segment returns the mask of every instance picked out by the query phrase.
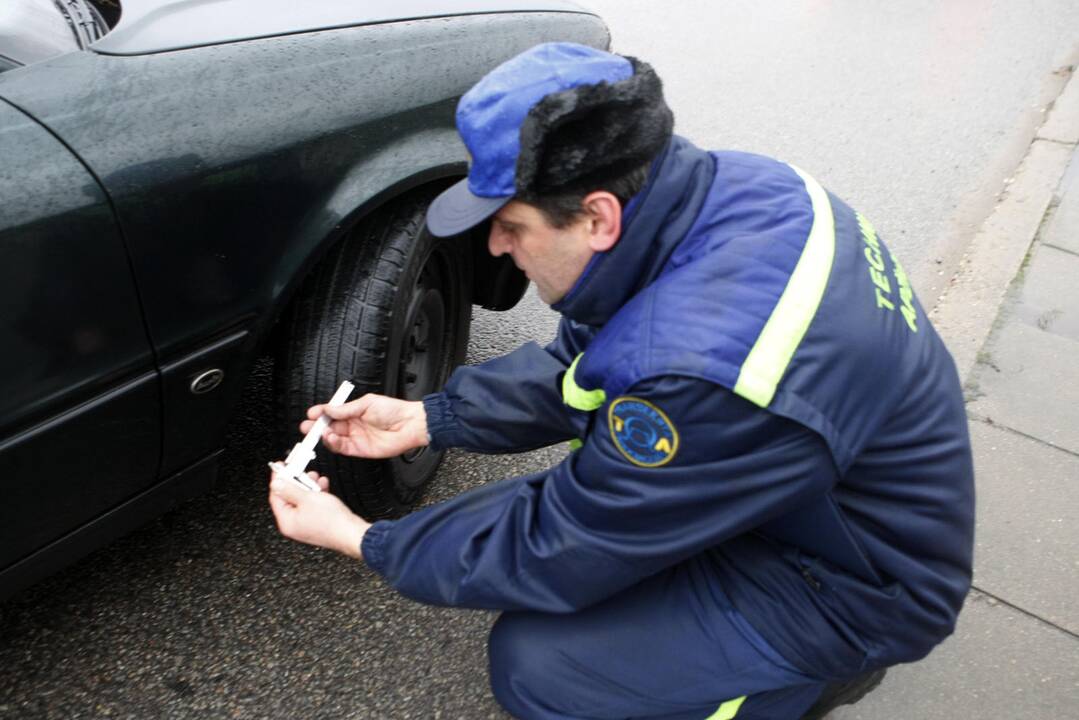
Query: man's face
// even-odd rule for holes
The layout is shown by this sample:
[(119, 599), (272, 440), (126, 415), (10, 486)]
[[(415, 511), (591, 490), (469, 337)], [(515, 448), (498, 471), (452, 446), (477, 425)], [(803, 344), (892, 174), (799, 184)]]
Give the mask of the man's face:
[(489, 250), (496, 257), (508, 253), (516, 264), (536, 286), (542, 300), (549, 305), (555, 304), (565, 296), (577, 281), (593, 254), (588, 237), (589, 218), (586, 214), (565, 228), (557, 228), (550, 224), (539, 209), (520, 201), (515, 200), (508, 203), (493, 216), (488, 244)]

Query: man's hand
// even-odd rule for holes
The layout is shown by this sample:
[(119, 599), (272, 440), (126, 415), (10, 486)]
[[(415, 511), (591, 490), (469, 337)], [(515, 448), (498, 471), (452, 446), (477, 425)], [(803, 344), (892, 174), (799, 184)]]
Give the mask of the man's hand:
[(317, 492), (305, 489), (292, 480), (271, 474), (269, 502), (275, 516), (279, 530), (284, 536), (297, 541), (334, 550), (357, 559), (362, 559), (360, 544), (370, 524), (350, 511), (337, 497), (328, 492), (329, 480), (312, 471), (307, 474), (320, 485), (324, 492)]
[(376, 394), (367, 394), (357, 400), (334, 407), (322, 404), (309, 408), (307, 415), (309, 419), (301, 423), (300, 431), (305, 434), (321, 414), (325, 413), (332, 421), (322, 439), (324, 445), (335, 453), (362, 458), (390, 458), (428, 444), (426, 416), (422, 401), (407, 401)]

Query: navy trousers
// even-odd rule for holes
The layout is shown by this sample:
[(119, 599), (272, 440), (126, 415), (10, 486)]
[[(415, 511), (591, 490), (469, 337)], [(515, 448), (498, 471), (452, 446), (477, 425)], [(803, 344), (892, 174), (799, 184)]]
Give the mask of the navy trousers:
[(582, 720), (649, 718), (668, 720), (796, 720), (815, 702), (826, 684), (802, 674), (779, 656), (734, 609), (713, 576), (707, 558), (698, 557), (670, 569), (581, 612), (564, 615), (508, 611), (499, 617), (489, 637), (490, 679), (495, 697), (510, 714), (523, 720)]

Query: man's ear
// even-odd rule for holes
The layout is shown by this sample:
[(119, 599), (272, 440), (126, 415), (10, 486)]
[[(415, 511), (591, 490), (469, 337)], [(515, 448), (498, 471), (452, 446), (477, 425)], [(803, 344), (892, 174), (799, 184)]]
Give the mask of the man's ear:
[(596, 191), (587, 195), (582, 201), (582, 205), (587, 215), (588, 221), (588, 242), (590, 249), (596, 252), (604, 252), (610, 250), (619, 239), (621, 232), (622, 209), (620, 201), (612, 193), (605, 191)]

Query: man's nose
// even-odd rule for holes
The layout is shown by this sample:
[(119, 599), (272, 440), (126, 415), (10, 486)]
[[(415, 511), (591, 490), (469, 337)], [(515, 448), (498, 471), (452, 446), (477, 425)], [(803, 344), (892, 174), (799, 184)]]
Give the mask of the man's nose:
[(488, 248), (491, 255), (495, 257), (499, 257), (509, 251), (509, 242), (505, 232), (499, 229), (497, 224), (492, 223), (489, 233), (488, 242)]

